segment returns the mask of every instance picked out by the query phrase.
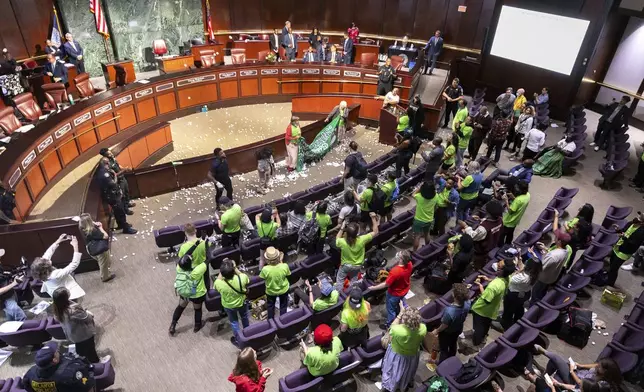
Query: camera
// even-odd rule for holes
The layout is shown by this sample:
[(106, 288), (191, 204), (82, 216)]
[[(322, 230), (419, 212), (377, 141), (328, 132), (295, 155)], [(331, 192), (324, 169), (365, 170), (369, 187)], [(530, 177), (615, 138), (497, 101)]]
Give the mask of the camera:
[(9, 270), (2, 270), (0, 276), (5, 280), (11, 281), (17, 277), (19, 278), (23, 278), (26, 276), (29, 266), (27, 265), (25, 257), (21, 257), (21, 263), (20, 265)]

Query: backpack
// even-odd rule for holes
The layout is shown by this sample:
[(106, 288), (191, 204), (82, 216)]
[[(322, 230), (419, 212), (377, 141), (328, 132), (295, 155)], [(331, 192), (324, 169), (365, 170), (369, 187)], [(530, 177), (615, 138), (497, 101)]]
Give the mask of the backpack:
[(395, 179), (395, 187), (392, 193), (389, 201), (394, 202), (398, 199), (400, 192), (400, 190), (397, 179), (396, 181)]
[(298, 234), (298, 241), (304, 244), (308, 245), (316, 243), (320, 237), (320, 228), (316, 218), (316, 214), (314, 211), (312, 214), (312, 218), (304, 223), (300, 228)]
[(445, 378), (438, 375), (434, 375), (426, 382), (423, 384), (427, 385), (427, 392), (449, 392), (450, 388), (448, 383)]
[(385, 208), (385, 204), (387, 197), (385, 193), (379, 187), (370, 188), (373, 192), (372, 198), (368, 205), (370, 210), (381, 215), (384, 213)]
[(351, 172), (351, 176), (356, 179), (361, 180), (366, 179), (368, 172), (368, 166), (366, 162), (361, 153), (354, 153), (355, 161), (352, 167)]
[[(192, 279), (191, 274), (192, 270), (190, 267), (192, 262), (192, 255), (195, 250), (201, 241), (197, 240), (193, 246), (181, 257), (177, 263), (180, 267), (175, 279), (174, 287), (177, 294), (184, 298), (189, 298), (196, 293), (196, 289), (198, 284), (198, 281)], [(190, 268), (190, 270), (186, 269)]]
[(482, 367), (478, 361), (471, 357), (453, 377), (455, 381), (459, 384), (466, 384), (470, 382), (479, 377), (482, 372)]
[(262, 232), (260, 235), (259, 230), (260, 226), (259, 224), (257, 229), (260, 236), (260, 245), (261, 249), (265, 249), (271, 246), (274, 246), (275, 242), (275, 240), (271, 238), (274, 230), (275, 232), (276, 230), (274, 225), (272, 230), (267, 233)]
[(358, 206), (354, 205), (351, 211), (345, 216), (345, 220), (349, 223), (356, 223), (360, 221), (360, 215), (358, 212)]
[(557, 335), (562, 340), (570, 344), (583, 349), (587, 344), (591, 333), (593, 329), (592, 326), (592, 310), (584, 309), (573, 307), (569, 307), (568, 314), (569, 321), (563, 324)]

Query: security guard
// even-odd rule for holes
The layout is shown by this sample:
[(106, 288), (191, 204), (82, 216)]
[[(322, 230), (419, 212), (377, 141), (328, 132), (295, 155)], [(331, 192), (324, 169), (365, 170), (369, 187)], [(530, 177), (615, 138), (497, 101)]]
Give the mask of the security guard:
[(11, 188), (5, 187), (4, 183), (0, 180), (0, 225), (12, 223), (15, 219), (15, 216), (13, 210), (15, 207), (15, 193)]
[(29, 369), (23, 378), (23, 386), (27, 392), (91, 392), (95, 391), (95, 380), (93, 370), (93, 366), (84, 359), (68, 353), (61, 355), (58, 351), (58, 344), (55, 342), (49, 342), (36, 353), (35, 359), (36, 365)]
[(116, 173), (118, 183), (122, 191), (124, 207), (127, 215), (132, 215), (133, 213), (129, 208), (133, 207), (137, 204), (131, 202), (129, 192), (129, 186), (127, 181), (125, 177), (125, 172), (132, 170), (128, 167), (121, 168), (113, 154), (110, 150), (106, 148), (102, 148), (99, 153), (102, 156), (109, 159), (109, 163), (110, 169)]
[(97, 175), (99, 176), (101, 191), (104, 201), (108, 203), (112, 209), (113, 214), (118, 226), (117, 230), (122, 229), (124, 234), (133, 234), (137, 233), (126, 220), (126, 210), (123, 203), (122, 194), (122, 190), (118, 183), (116, 173), (111, 170), (110, 166), (110, 162), (108, 158), (101, 158), (101, 166), (98, 171)]

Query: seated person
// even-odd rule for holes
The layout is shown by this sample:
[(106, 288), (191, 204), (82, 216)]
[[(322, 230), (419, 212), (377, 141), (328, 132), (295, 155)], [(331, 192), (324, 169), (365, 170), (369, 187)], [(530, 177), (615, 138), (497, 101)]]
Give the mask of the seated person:
[(563, 172), (563, 162), (565, 157), (572, 154), (577, 148), (572, 135), (567, 135), (554, 146), (549, 147), (544, 150), (535, 163), (533, 169), (534, 174), (545, 177), (560, 178)]
[(218, 225), (223, 234), (221, 243), (222, 247), (233, 246), (238, 246), (239, 244), (241, 228), (241, 221), (243, 210), (239, 204), (235, 203), (226, 196), (222, 196), (219, 201), (223, 214), (219, 217), (218, 215)]
[(303, 60), (304, 63), (310, 63), (315, 62), (317, 58), (316, 53), (315, 54), (312, 47), (309, 47), (307, 51), (304, 53)]
[(487, 188), (491, 187), (494, 181), (498, 181), (507, 186), (508, 186), (507, 182), (512, 178), (516, 180), (523, 180), (529, 184), (533, 174), (532, 168), (535, 162), (531, 159), (526, 159), (520, 164), (511, 168), (510, 170), (496, 169), (483, 181), (483, 186)]
[(298, 304), (300, 300), (305, 301), (314, 312), (319, 312), (327, 309), (337, 304), (339, 297), (339, 293), (334, 287), (331, 281), (327, 278), (321, 278), (316, 285), (312, 286), (309, 280), (305, 280), (305, 284), (307, 288), (308, 295), (299, 287), (294, 290), (295, 295), (294, 298), (295, 303)]
[(339, 365), (339, 355), (343, 350), (343, 346), (339, 338), (333, 336), (333, 331), (327, 324), (320, 324), (314, 331), (314, 339), (315, 347), (309, 348), (302, 341), (300, 345), (303, 356), (303, 365), (306, 366), (310, 374), (315, 377), (322, 376), (329, 374), (336, 370)]
[(342, 62), (342, 56), (341, 54), (337, 52), (337, 49), (335, 45), (331, 45), (327, 60), (332, 64), (338, 63)]

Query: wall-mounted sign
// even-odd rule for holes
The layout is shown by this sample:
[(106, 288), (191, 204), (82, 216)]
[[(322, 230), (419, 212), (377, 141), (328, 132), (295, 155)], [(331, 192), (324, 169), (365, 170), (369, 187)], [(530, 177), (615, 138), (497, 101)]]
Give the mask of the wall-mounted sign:
[(53, 138), (50, 134), (46, 139), (41, 142), (37, 147), (38, 153), (40, 153), (46, 149), (47, 147), (53, 143)]
[(89, 112), (87, 112), (82, 115), (74, 119), (74, 125), (77, 126), (91, 119), (91, 113)]
[(218, 75), (220, 80), (223, 79), (236, 78), (237, 76), (237, 72), (235, 71), (231, 72), (220, 72)]
[(211, 75), (207, 75), (186, 79), (184, 79), (177, 82), (177, 87), (181, 87), (187, 85), (204, 82), (211, 81), (215, 81), (216, 79), (216, 75), (214, 74), (209, 74)]
[(465, 11), (466, 13), (467, 7), (468, 6), (461, 5), (459, 6), (458, 7), (458, 12), (464, 13)]
[(152, 88), (148, 88), (143, 90), (135, 92), (135, 98), (140, 98), (144, 97), (153, 93), (153, 89)]
[(114, 103), (117, 107), (125, 103), (132, 101), (132, 97), (131, 95), (127, 95), (127, 96), (122, 97), (115, 100)]
[(29, 154), (23, 159), (21, 163), (23, 169), (26, 169), (31, 162), (36, 158), (36, 154), (34, 150), (31, 150)]
[(21, 172), (20, 168), (17, 168), (12, 175), (9, 180), (9, 186), (13, 188), (16, 184), (20, 177), (21, 173)]
[(97, 109), (94, 110), (94, 115), (97, 116), (104, 114), (106, 112), (107, 112), (112, 109), (112, 104), (110, 103), (107, 104), (102, 106)]
[(57, 139), (61, 138), (64, 135), (69, 132), (72, 128), (70, 123), (65, 124), (65, 125), (54, 132), (54, 137)]
[(155, 87), (155, 91), (158, 92), (159, 92), (166, 90), (174, 88), (172, 87), (174, 86), (172, 82), (168, 82), (170, 83), (165, 83)]

